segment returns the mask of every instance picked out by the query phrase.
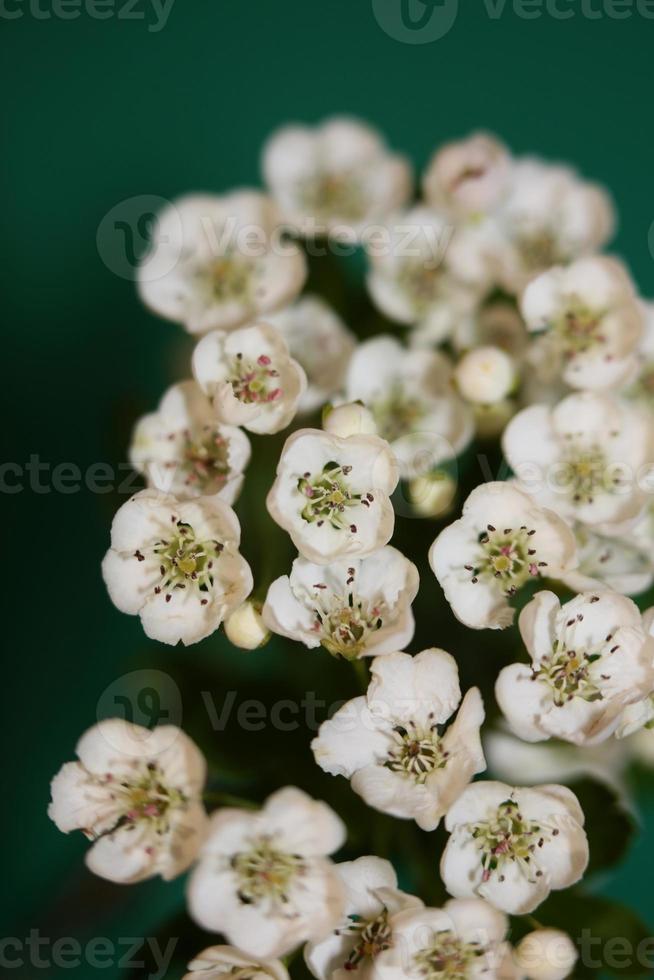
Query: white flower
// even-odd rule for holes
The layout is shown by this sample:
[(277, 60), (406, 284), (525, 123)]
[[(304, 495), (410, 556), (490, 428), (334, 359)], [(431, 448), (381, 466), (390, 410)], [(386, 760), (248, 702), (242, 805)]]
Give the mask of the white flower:
[(515, 386), (517, 376), (514, 362), (510, 356), (498, 347), (490, 346), (482, 346), (467, 352), (458, 363), (455, 370), (456, 383), (460, 392), (467, 401), (484, 405), (491, 405), (503, 401)]
[(498, 782), (488, 781), (470, 784), (447, 814), (445, 825), (451, 835), (441, 858), (441, 874), (448, 892), (458, 898), (480, 896), (511, 915), (523, 915), (532, 911), (545, 900), (551, 891), (569, 887), (581, 879), (587, 866), (589, 857), (587, 837), (583, 828), (584, 816), (576, 796), (563, 785), (545, 785), (534, 788), (517, 788)]
[(632, 375), (627, 379), (622, 394), (626, 397), (638, 401), (650, 410), (654, 407), (654, 302), (650, 301), (646, 302), (640, 300), (640, 308), (642, 316), (644, 329), (635, 356), (636, 363)]
[(140, 616), (144, 630), (149, 637), (164, 643), (175, 644), (180, 641), (186, 645), (197, 642), (215, 631), (226, 616), (248, 596), (252, 588), (252, 576), (248, 565), (239, 553), (240, 527), (234, 511), (217, 497), (205, 497), (185, 502), (153, 490), (145, 490), (136, 494), (119, 509), (114, 518), (111, 531), (111, 546), (103, 561), (102, 572), (111, 600), (123, 612)]
[[(443, 650), (431, 649), (414, 656), (397, 652), (375, 659), (371, 666), (372, 679), (366, 695), (349, 701), (322, 725), (312, 747), (316, 761), (326, 772), (351, 779), (352, 788), (373, 808), (403, 819), (414, 819), (423, 830), (433, 830), (476, 773), (486, 769), (478, 733), (485, 716), (479, 689), (469, 689), (462, 703), (456, 661)], [(444, 733), (438, 731), (461, 704), (457, 716)]]
[(516, 663), (504, 668), (499, 675), (495, 690), (497, 701), (514, 732), (525, 741), (538, 741), (553, 737), (579, 744), (595, 744), (609, 738), (618, 726), (623, 708), (641, 699), (654, 689), (654, 641), (646, 635), (638, 608), (632, 600), (608, 591), (582, 594), (562, 606), (555, 593), (543, 591), (536, 594), (519, 616), (520, 631), (532, 661), (530, 665)]
[[(645, 697), (626, 707), (620, 719), (619, 725), (616, 731), (616, 738), (623, 739), (634, 734), (653, 727), (654, 717), (654, 683)], [(654, 607), (650, 607), (642, 616), (642, 625), (650, 638), (654, 636)]]
[(519, 293), (533, 276), (556, 265), (568, 263), (582, 256), (595, 252), (605, 244), (613, 232), (614, 218), (612, 202), (602, 187), (581, 180), (572, 169), (525, 157), (515, 163), (512, 169), (508, 195), (494, 215), (499, 234), (496, 256), (500, 264), (502, 284), (509, 292)]
[(317, 430), (303, 429), (292, 434), (285, 443), (277, 469), (277, 477), (267, 497), (267, 507), (274, 520), (289, 533), (301, 556), (320, 564), (350, 557), (364, 557), (387, 543), (394, 532), (394, 514), (390, 496), (399, 481), (393, 453), (386, 442), (373, 435), (352, 436), (342, 439)]
[(378, 435), (378, 429), (373, 413), (361, 403), (356, 402), (345, 403), (333, 408), (326, 409), (323, 413), (323, 430), (330, 434), (342, 438), (347, 438), (352, 435)]
[(450, 361), (441, 353), (429, 350), (407, 349), (392, 336), (382, 335), (362, 343), (353, 354), (348, 369), (346, 383), (346, 397), (350, 400), (361, 400), (371, 411), (376, 421), (379, 435), (391, 444), (403, 477), (424, 475), (444, 460), (457, 456), (471, 440), (473, 432), (472, 414), (453, 390)]
[(322, 646), (334, 655), (348, 659), (385, 654), (406, 646), (414, 635), (414, 621), (411, 605), (418, 591), (419, 581), (417, 568), (395, 548), (387, 546), (362, 559), (353, 558), (327, 565), (317, 565), (303, 558), (294, 560), (290, 576), (282, 576), (270, 585), (263, 611), (264, 621), (273, 632), (296, 640), (311, 648)]
[[(574, 529), (578, 547), (579, 563), (578, 568), (562, 576), (562, 582), (575, 592), (590, 591), (600, 588), (607, 588), (626, 595), (637, 595), (647, 590), (654, 581), (654, 559), (651, 538), (654, 527), (647, 533), (652, 519), (637, 519), (637, 524), (627, 532), (622, 532), (623, 525), (609, 525), (602, 528), (602, 535), (578, 523)], [(643, 531), (641, 536), (636, 532)]]
[(253, 650), (264, 646), (270, 638), (270, 633), (266, 627), (262, 617), (260, 605), (252, 601), (248, 600), (234, 610), (227, 618), (224, 625), (225, 633), (230, 642), (240, 649)]
[(506, 427), (502, 442), (504, 453), (522, 488), (537, 502), (554, 510), (571, 523), (577, 521), (589, 526), (620, 522), (637, 516), (646, 501), (645, 477), (654, 457), (654, 425), (649, 414), (608, 394), (584, 392), (570, 395), (553, 408), (546, 405), (534, 405), (519, 412)]
[(305, 948), (305, 961), (312, 974), (319, 980), (346, 980), (354, 975), (360, 980), (372, 980), (375, 975), (375, 961), (379, 954), (393, 945), (393, 916), (406, 909), (423, 907), (421, 900), (398, 889), (397, 877), (390, 862), (373, 856), (365, 856), (354, 861), (337, 864), (336, 869), (342, 879), (345, 890), (343, 917), (331, 935), (321, 942), (308, 944)]
[(169, 880), (184, 872), (195, 859), (205, 834), (208, 821), (201, 799), (207, 771), (204, 757), (190, 738), (174, 726), (162, 726), (149, 730), (117, 718), (103, 720), (83, 735), (75, 749), (80, 762), (66, 763), (55, 777), (51, 787), (52, 801), (47, 813), (62, 832), (81, 830), (93, 844), (86, 856), (86, 864), (92, 872), (113, 882), (132, 883), (157, 875)]
[[(455, 351), (463, 353), (478, 346), (492, 346), (500, 348), (517, 360), (521, 358), (529, 342), (529, 337), (523, 320), (515, 305), (500, 299), (489, 303), (476, 310), (470, 315), (461, 319), (455, 327), (451, 340)], [(419, 332), (413, 332), (411, 342), (419, 345), (422, 338)]]
[(260, 323), (230, 332), (214, 331), (201, 339), (194, 350), (192, 364), (195, 379), (211, 400), (215, 416), (220, 422), (242, 426), (252, 432), (259, 434), (275, 433), (287, 427), (295, 415), (306, 387), (306, 375), (298, 363), (290, 357), (286, 343), (279, 333), (267, 323)]
[(506, 980), (514, 975), (511, 960), (511, 948), (505, 940), (509, 922), (504, 914), (479, 898), (447, 901), (442, 909), (426, 908), (401, 912), (392, 918), (394, 944), (375, 958), (375, 980), (483, 980)]
[(379, 134), (368, 125), (355, 119), (336, 117), (327, 120), (315, 128), (299, 125), (286, 126), (273, 134), (264, 147), (263, 172), (265, 180), (289, 225), (306, 237), (329, 234), (350, 239), (361, 234), (367, 225), (378, 220), (405, 202), (410, 195), (412, 182), (410, 166), (404, 157), (390, 154)]
[(461, 216), (472, 216), (489, 211), (497, 205), (507, 191), (511, 165), (511, 159), (506, 147), (493, 136), (482, 133), (476, 133), (463, 140), (446, 144), (435, 153), (423, 178), (423, 191), (427, 203), (436, 208), (443, 208)]
[(606, 256), (591, 256), (582, 258), (568, 266), (552, 268), (531, 281), (521, 299), (522, 313), (529, 331), (544, 333), (540, 341), (544, 346), (549, 360), (558, 365), (563, 378), (571, 387), (585, 389), (605, 389), (621, 384), (634, 369), (636, 350), (644, 327), (644, 316), (629, 274), (621, 262)]
[(159, 315), (183, 324), (190, 333), (203, 333), (213, 329), (232, 329), (260, 315), (277, 310), (291, 302), (300, 292), (306, 276), (306, 264), (303, 254), (295, 245), (280, 239), (281, 219), (272, 201), (258, 191), (236, 191), (225, 196), (191, 195), (180, 199), (163, 210), (158, 217), (151, 248), (139, 267), (139, 289), (142, 300)]
[(357, 340), (337, 313), (318, 295), (303, 295), (291, 306), (267, 317), (267, 321), (279, 331), (287, 343), (291, 355), (306, 372), (308, 385), (300, 400), (299, 411), (310, 412), (320, 407), (340, 389), (348, 362)]
[(209, 401), (194, 381), (186, 381), (170, 387), (162, 397), (158, 410), (141, 418), (135, 427), (129, 453), (130, 464), (139, 472), (145, 475), (148, 485), (163, 492), (171, 493), (182, 499), (218, 494), (228, 504), (233, 504), (241, 489), (244, 471), (250, 459), (250, 444), (246, 435), (237, 427), (217, 424)]
[(408, 326), (418, 326), (434, 345), (447, 338), (460, 318), (472, 311), (491, 282), (491, 272), (481, 243), (473, 230), (457, 228), (444, 216), (422, 206), (397, 215), (386, 225), (384, 246), (371, 240), (366, 245), (370, 266), (367, 284), (373, 301), (380, 311), (393, 320)]
[(515, 962), (520, 973), (532, 980), (563, 980), (571, 974), (578, 957), (576, 946), (568, 935), (560, 930), (542, 928), (529, 933), (520, 941), (515, 951)]
[(247, 980), (289, 980), (289, 974), (283, 963), (277, 959), (253, 959), (231, 945), (212, 946), (202, 952), (188, 964), (188, 972), (182, 980), (227, 980), (227, 978)]
[(433, 518), (443, 516), (451, 511), (457, 488), (456, 481), (444, 471), (436, 470), (424, 476), (417, 477), (411, 480), (409, 486), (409, 495), (413, 510), (422, 517)]
[(509, 483), (492, 482), (477, 487), (467, 498), (461, 518), (444, 529), (432, 544), (429, 554), (430, 565), (458, 619), (470, 628), (504, 628), (512, 624), (514, 613), (507, 602), (527, 581), (542, 575), (555, 579), (576, 565), (576, 547), (573, 532), (554, 512), (539, 507), (525, 494)]
[(209, 834), (189, 883), (188, 898), (191, 915), (203, 928), (224, 934), (229, 941), (250, 956), (270, 958), (284, 955), (306, 940), (318, 941), (326, 937), (342, 917), (344, 890), (339, 874), (327, 856), (338, 849), (345, 842), (344, 824), (326, 804), (312, 799), (299, 789), (287, 787), (272, 794), (259, 812), (224, 807), (212, 815)]

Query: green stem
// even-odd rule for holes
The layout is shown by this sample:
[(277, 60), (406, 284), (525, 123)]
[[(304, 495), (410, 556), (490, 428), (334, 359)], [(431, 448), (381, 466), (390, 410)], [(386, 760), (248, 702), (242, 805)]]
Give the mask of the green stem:
[(370, 679), (368, 668), (364, 658), (357, 658), (348, 662), (352, 663), (351, 664), (357, 679), (358, 685), (361, 691), (365, 693), (369, 685)]
[(251, 810), (258, 809), (258, 804), (250, 800), (222, 791), (205, 791), (203, 794), (204, 801), (208, 803), (216, 803), (222, 806), (228, 806)]

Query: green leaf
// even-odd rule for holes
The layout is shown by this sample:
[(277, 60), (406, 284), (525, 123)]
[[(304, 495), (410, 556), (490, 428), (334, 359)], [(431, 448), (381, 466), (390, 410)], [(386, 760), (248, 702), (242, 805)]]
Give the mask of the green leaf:
[(586, 832), (589, 840), (590, 852), (590, 861), (587, 874), (616, 865), (624, 856), (630, 844), (636, 828), (634, 819), (611, 788), (604, 784), (591, 779), (583, 779), (572, 784), (571, 788), (577, 796), (586, 817)]

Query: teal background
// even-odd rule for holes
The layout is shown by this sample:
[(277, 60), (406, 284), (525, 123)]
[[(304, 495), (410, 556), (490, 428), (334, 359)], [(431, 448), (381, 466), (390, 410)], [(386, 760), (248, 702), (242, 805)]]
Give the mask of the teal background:
[[(47, 464), (72, 463), (83, 469), (100, 460), (117, 467), (124, 459), (130, 427), (139, 414), (151, 408), (167, 383), (185, 374), (188, 346), (178, 327), (158, 321), (138, 304), (133, 284), (108, 270), (96, 248), (96, 232), (104, 215), (119, 202), (137, 195), (172, 197), (189, 190), (219, 190), (258, 182), (258, 156), (264, 137), (289, 118), (313, 121), (338, 110), (369, 118), (422, 169), (436, 144), (480, 127), (496, 131), (517, 151), (565, 159), (613, 189), (621, 220), (615, 247), (626, 257), (645, 296), (654, 294), (648, 234), (654, 215), (651, 103), (654, 20), (581, 17), (566, 20), (518, 18), (510, 6), (494, 21), (478, 1), (466, 0), (449, 35), (425, 46), (398, 43), (380, 30), (367, 0), (176, 0), (165, 29), (153, 34), (142, 21), (38, 18), (23, 6), (21, 18), (1, 21), (4, 140), (0, 164), (5, 185), (1, 266), (4, 274), (4, 386), (9, 406), (5, 458), (22, 466), (36, 453)], [(96, 720), (96, 704), (109, 683), (132, 670), (155, 665), (177, 677), (191, 663), (211, 670), (215, 693), (236, 682), (242, 699), (266, 668), (263, 652), (248, 659), (222, 648), (222, 639), (199, 651), (168, 650), (146, 641), (137, 620), (119, 615), (106, 598), (99, 571), (113, 512), (124, 497), (117, 493), (39, 492), (29, 487), (4, 497), (5, 632), (7, 664), (2, 685), (6, 747), (3, 804), (3, 887), (7, 906), (3, 934), (24, 938), (36, 926), (47, 936), (143, 936), (179, 909), (182, 884), (154, 882), (126, 890), (93, 880), (82, 866), (83, 840), (60, 836), (45, 816), (49, 778), (72, 753), (78, 734)], [(596, 886), (601, 893), (625, 900), (653, 926), (654, 850), (642, 835), (620, 867)], [(272, 682), (283, 690), (283, 668), (308, 674), (312, 669), (281, 650), (276, 656)], [(654, 792), (645, 783), (638, 792), (639, 811), (654, 833)], [(273, 785), (276, 768), (260, 739), (256, 751)], [(51, 971), (26, 967), (7, 975), (48, 977)]]

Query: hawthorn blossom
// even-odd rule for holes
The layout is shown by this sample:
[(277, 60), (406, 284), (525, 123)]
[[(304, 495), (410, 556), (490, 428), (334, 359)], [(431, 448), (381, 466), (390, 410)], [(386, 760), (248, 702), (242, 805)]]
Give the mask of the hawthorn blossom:
[(378, 133), (366, 123), (346, 117), (332, 117), (314, 128), (296, 124), (286, 126), (272, 134), (264, 148), (262, 164), (264, 178), (287, 223), (304, 237), (313, 237), (327, 234), (349, 239), (360, 237), (369, 223), (378, 221), (390, 212), (404, 204), (411, 194), (412, 180), (410, 165), (405, 158), (391, 153)]
[(255, 959), (244, 954), (233, 946), (221, 945), (209, 947), (202, 952), (188, 964), (188, 972), (182, 980), (225, 980), (229, 977), (245, 980), (289, 980), (289, 974), (283, 963), (277, 959)]
[[(654, 523), (648, 518), (636, 518), (637, 523), (630, 522), (629, 530), (622, 531), (623, 525), (610, 525), (602, 528), (604, 533), (600, 534), (580, 524), (574, 527), (579, 559), (578, 567), (562, 576), (561, 580), (569, 588), (576, 592), (591, 591), (600, 588), (607, 588), (632, 597), (646, 591), (654, 581), (654, 571), (653, 544), (650, 540), (654, 532)], [(639, 528), (645, 533), (639, 537)]]
[(386, 442), (374, 435), (353, 435), (347, 438), (340, 438), (318, 430), (303, 429), (295, 432), (286, 440), (277, 469), (276, 479), (267, 497), (267, 507), (274, 521), (287, 531), (302, 556), (320, 565), (352, 557), (364, 557), (386, 544), (393, 533), (394, 515), (390, 497), (399, 480), (393, 453)]
[(654, 688), (654, 641), (644, 630), (639, 609), (632, 600), (612, 592), (585, 593), (562, 605), (554, 592), (540, 591), (525, 607), (519, 617), (520, 632), (532, 662), (528, 665), (517, 663), (504, 668), (500, 673), (495, 687), (496, 699), (515, 734), (527, 741), (538, 741), (553, 737), (581, 745), (594, 744), (608, 739), (618, 726), (624, 708), (640, 700)]
[(233, 504), (241, 489), (244, 471), (250, 459), (250, 444), (247, 437), (239, 427), (217, 424), (211, 404), (194, 381), (184, 381), (169, 388), (162, 398), (158, 410), (142, 417), (138, 422), (133, 433), (129, 454), (130, 464), (139, 472), (145, 475), (149, 486), (163, 492), (172, 493), (181, 499), (218, 494), (228, 504)]
[(406, 646), (412, 639), (415, 625), (411, 605), (418, 591), (419, 579), (417, 567), (394, 548), (387, 545), (363, 559), (354, 558), (325, 565), (318, 565), (300, 557), (294, 560), (290, 576), (280, 576), (269, 588), (263, 611), (264, 623), (274, 632), (298, 641), (310, 648), (322, 646), (335, 656), (349, 659), (386, 654)]
[(507, 193), (511, 169), (511, 157), (505, 146), (494, 137), (484, 133), (476, 133), (465, 139), (446, 144), (435, 153), (423, 178), (423, 190), (426, 201), (431, 207), (449, 210), (461, 217), (472, 217), (493, 210)]
[(461, 518), (444, 529), (432, 544), (429, 554), (429, 562), (456, 617), (471, 629), (504, 628), (512, 624), (514, 612), (509, 606), (509, 600), (528, 581), (544, 576), (557, 579), (577, 564), (574, 533), (556, 513), (538, 506), (524, 493), (511, 483), (491, 482), (476, 487), (466, 500)]
[(434, 350), (408, 350), (392, 336), (382, 335), (360, 344), (350, 360), (345, 386), (347, 400), (361, 400), (372, 412), (380, 436), (388, 441), (394, 453), (403, 478), (424, 475), (444, 460), (457, 456), (470, 442), (473, 432), (472, 414), (453, 390), (451, 365), (446, 356)]
[(93, 844), (86, 856), (86, 864), (92, 872), (113, 882), (133, 883), (158, 875), (167, 881), (183, 873), (196, 858), (209, 822), (201, 798), (206, 776), (206, 763), (197, 746), (178, 728), (168, 725), (150, 730), (118, 718), (111, 718), (102, 721), (87, 731), (79, 741), (76, 750), (79, 761), (66, 763), (51, 783), (52, 800), (47, 813), (63, 833), (80, 829)]
[(552, 891), (567, 888), (579, 881), (585, 872), (589, 858), (588, 842), (584, 829), (584, 814), (575, 795), (566, 787), (558, 785), (543, 785), (536, 788), (517, 788), (495, 781), (481, 781), (468, 786), (446, 815), (445, 825), (450, 835), (441, 860), (441, 875), (449, 893), (457, 898), (480, 897), (511, 915), (528, 914), (538, 907)]
[(308, 381), (307, 387), (300, 400), (298, 410), (302, 412), (310, 412), (324, 405), (341, 387), (348, 362), (356, 344), (356, 339), (335, 311), (319, 295), (304, 295), (291, 306), (268, 317), (267, 321), (278, 330), (287, 343), (291, 355), (305, 371)]
[(373, 856), (366, 856), (353, 861), (336, 864), (336, 870), (342, 879), (345, 891), (345, 900), (342, 918), (333, 933), (320, 942), (307, 944), (304, 952), (306, 964), (316, 980), (343, 980), (354, 975), (360, 980), (374, 980), (377, 956), (393, 945), (393, 917), (406, 909), (423, 907), (421, 900), (398, 889), (397, 877), (390, 862)]
[(247, 955), (266, 959), (284, 955), (304, 941), (320, 941), (334, 929), (342, 916), (345, 897), (343, 883), (336, 869), (327, 856), (341, 847), (345, 838), (345, 828), (341, 820), (325, 803), (313, 800), (298, 788), (286, 787), (274, 793), (259, 811), (223, 808), (212, 814), (209, 833), (189, 883), (188, 898), (190, 914), (201, 927), (222, 934)]
[(558, 266), (538, 276), (529, 283), (521, 299), (521, 310), (528, 329), (542, 334), (538, 342), (543, 345), (545, 356), (562, 375), (564, 381), (573, 388), (590, 389), (607, 389), (621, 384), (634, 371), (636, 350), (643, 331), (644, 317), (633, 283), (624, 265), (617, 260), (606, 256), (587, 256), (566, 267)]
[(191, 501), (179, 501), (176, 497), (147, 489), (137, 493), (116, 512), (111, 529), (111, 546), (102, 562), (102, 574), (111, 599), (119, 610), (131, 615), (139, 615), (147, 636), (164, 643), (188, 645), (199, 641), (215, 631), (225, 617), (249, 595), (253, 584), (250, 568), (239, 552), (240, 527), (234, 511), (218, 497), (204, 497)]
[(261, 434), (275, 433), (287, 427), (295, 415), (306, 388), (306, 375), (298, 363), (290, 357), (287, 344), (279, 333), (267, 323), (258, 323), (232, 332), (215, 331), (202, 338), (197, 345), (193, 354), (192, 365), (194, 377), (211, 401), (215, 417), (222, 423), (240, 425), (254, 433)]
[(514, 975), (511, 948), (507, 941), (508, 921), (505, 915), (483, 900), (474, 898), (449, 900), (442, 908), (409, 909), (394, 916), (392, 920), (394, 943), (375, 958), (375, 980), (481, 980), (506, 980)]
[(556, 265), (564, 265), (600, 249), (608, 240), (613, 232), (614, 216), (612, 201), (602, 187), (582, 180), (573, 169), (526, 157), (516, 161), (512, 167), (509, 192), (494, 213), (495, 236), (492, 245), (500, 272), (500, 282), (512, 294), (519, 294), (534, 276)]
[(383, 247), (372, 240), (365, 244), (370, 265), (367, 283), (373, 302), (384, 315), (402, 324), (418, 328), (433, 346), (447, 338), (459, 320), (473, 310), (491, 283), (491, 275), (484, 249), (473, 229), (455, 227), (447, 217), (423, 206), (417, 206), (408, 211), (394, 216), (383, 229), (385, 239)]
[(614, 524), (634, 517), (642, 510), (647, 498), (646, 477), (654, 459), (654, 424), (648, 413), (607, 393), (582, 392), (570, 395), (555, 406), (533, 405), (518, 412), (505, 429), (502, 441), (504, 453), (522, 488), (539, 504), (550, 508), (572, 523), (576, 521), (600, 531), (603, 524)]
[[(372, 680), (365, 695), (349, 701), (321, 726), (312, 748), (317, 763), (325, 772), (350, 778), (352, 788), (370, 807), (403, 819), (413, 819), (424, 830), (434, 830), (475, 774), (486, 768), (478, 732), (484, 719), (483, 701), (477, 688), (470, 689), (462, 701), (455, 659), (443, 650), (431, 649), (414, 656), (398, 652), (376, 658), (371, 665)], [(446, 729), (442, 728), (458, 708), (457, 718)]]
[(184, 325), (190, 333), (199, 334), (215, 329), (229, 330), (259, 316), (279, 309), (291, 302), (301, 291), (306, 275), (306, 262), (300, 249), (292, 243), (280, 241), (281, 217), (272, 201), (259, 191), (239, 190), (224, 196), (206, 195), (188, 195), (169, 205), (158, 215), (150, 250), (139, 265), (138, 278), (140, 297), (156, 314)]

